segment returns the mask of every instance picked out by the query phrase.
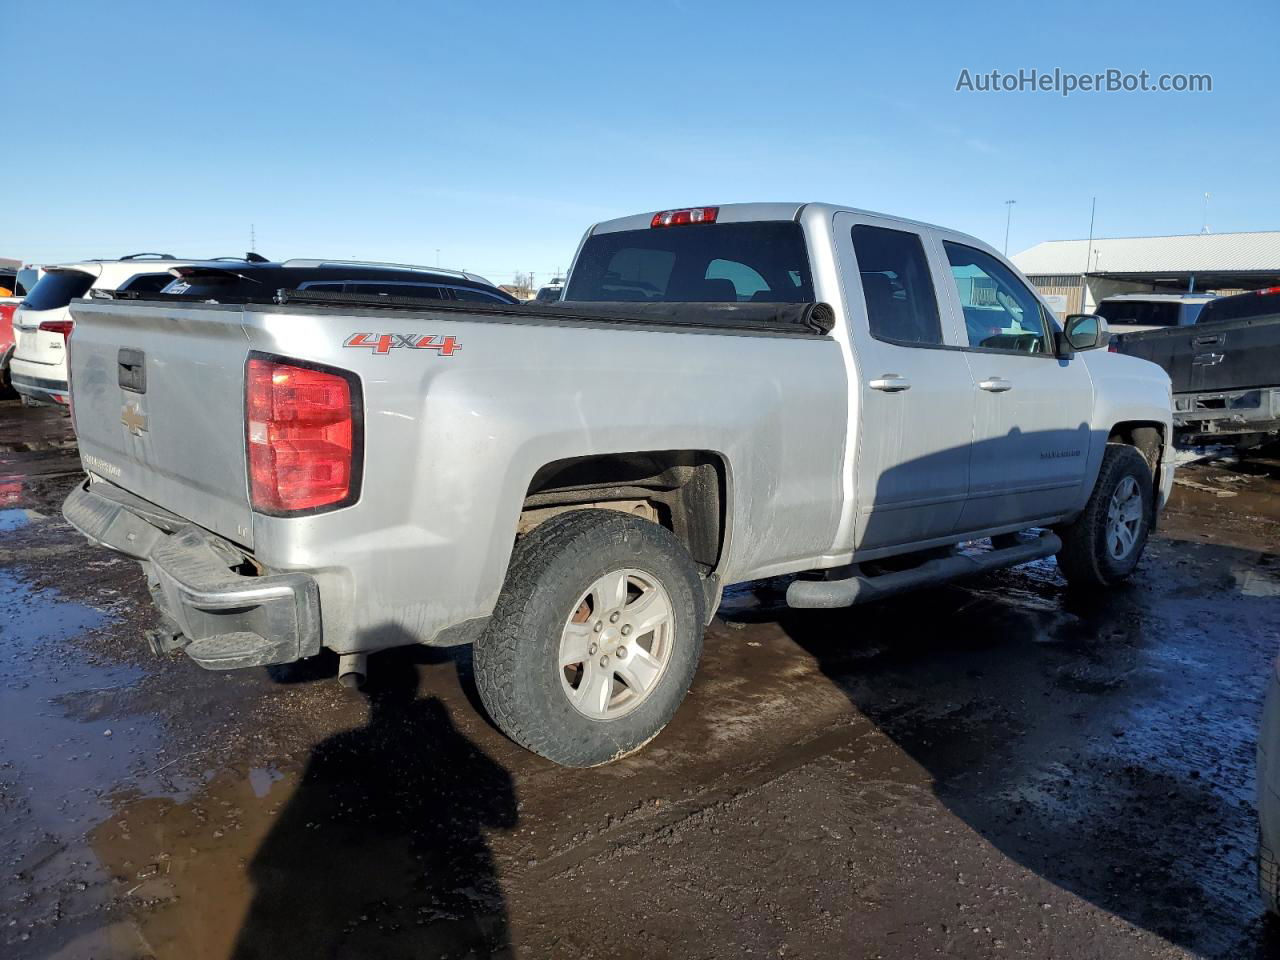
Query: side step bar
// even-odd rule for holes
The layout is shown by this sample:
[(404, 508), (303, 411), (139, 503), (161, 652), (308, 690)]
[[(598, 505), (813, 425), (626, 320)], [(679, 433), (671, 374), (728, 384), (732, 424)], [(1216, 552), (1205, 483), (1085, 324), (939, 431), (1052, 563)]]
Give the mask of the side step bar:
[(876, 600), (913, 589), (938, 584), (960, 577), (1021, 564), (1056, 554), (1063, 547), (1057, 534), (1047, 531), (1035, 539), (1013, 546), (975, 554), (961, 554), (930, 560), (912, 569), (873, 576), (858, 575), (841, 580), (795, 580), (788, 587), (786, 598), (788, 605), (795, 608), (840, 608)]

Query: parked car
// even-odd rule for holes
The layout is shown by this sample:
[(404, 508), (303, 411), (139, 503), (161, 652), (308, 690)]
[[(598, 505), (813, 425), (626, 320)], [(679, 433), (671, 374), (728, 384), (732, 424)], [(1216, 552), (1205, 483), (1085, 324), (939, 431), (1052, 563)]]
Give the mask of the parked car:
[(551, 283), (539, 289), (533, 299), (534, 302), (545, 303), (554, 302), (562, 299), (563, 289), (563, 280), (553, 280)]
[(1117, 351), (1157, 363), (1170, 374), (1173, 391), (1173, 419), (1181, 439), (1188, 444), (1229, 441), (1244, 446), (1255, 445), (1280, 432), (1280, 286), (1216, 299), (1203, 306), (1194, 326), (1128, 335), (1117, 344)]
[(1216, 298), (1215, 294), (1170, 294), (1143, 293), (1118, 295), (1105, 298), (1097, 306), (1096, 313), (1106, 319), (1114, 337), (1143, 331), (1194, 324), (1203, 306)]
[(10, 389), (9, 366), (14, 350), (15, 340), (12, 322), (14, 313), (30, 288), (34, 286), (39, 274), (38, 268), (22, 265), (18, 262), (14, 262), (12, 267), (0, 268), (0, 391), (6, 392)]
[(66, 345), (73, 323), (68, 307), (73, 299), (84, 296), (92, 289), (125, 289), (155, 293), (173, 280), (167, 269), (181, 263), (188, 263), (163, 254), (136, 254), (116, 260), (96, 260), (40, 267), (37, 280), (12, 314), (12, 327), (15, 343), (10, 366), (11, 383), (26, 403), (51, 403), (65, 405), (68, 401), (66, 362)]
[(294, 259), (278, 263), (264, 261), (244, 264), (211, 262), (174, 267), (170, 271), (176, 278), (162, 289), (162, 293), (219, 302), (271, 302), (279, 290), (286, 289), (328, 294), (367, 294), (382, 297), (409, 297), (461, 302), (514, 304), (520, 302), (482, 277), (466, 272), (399, 264), (352, 261)]
[[(1100, 350), (1109, 335), (1101, 317), (1070, 316), (1061, 328), (1026, 279), (986, 243), (950, 230), (831, 205), (763, 203), (664, 211), (600, 223), (587, 231), (560, 303), (518, 306), (402, 300), (379, 307), (360, 295), (281, 295), (277, 304), (76, 301), (72, 379), (81, 455), (90, 479), (67, 497), (63, 515), (90, 539), (141, 561), (162, 617), (152, 649), (179, 650), (210, 670), (281, 663), (335, 650), (341, 676), (360, 678), (369, 652), (411, 642), (440, 646), (472, 642), (479, 694), (497, 724), (518, 743), (563, 765), (603, 764), (640, 748), (664, 728), (686, 693), (723, 585), (793, 573), (787, 600), (795, 608), (843, 607), (958, 576), (1053, 555), (1072, 586), (1102, 591), (1132, 575), (1173, 480), (1168, 376), (1153, 364)], [(982, 340), (973, 339), (963, 312), (982, 309)], [(959, 543), (991, 537), (990, 549), (959, 551)]]
[[(214, 302), (270, 302), (280, 289), (303, 289), (315, 294), (356, 293), (387, 297), (406, 296), (486, 303), (513, 303), (517, 301), (480, 277), (455, 271), (352, 261), (292, 260), (277, 264), (253, 253), (243, 258), (223, 258), (201, 261), (179, 261), (144, 255), (119, 261), (100, 261), (54, 268), (54, 279), (45, 282), (18, 313), (14, 325), (20, 341), (15, 356), (15, 387), (31, 401), (65, 403), (67, 396), (65, 365), (66, 344), (73, 322), (66, 308), (72, 299), (91, 293), (114, 293), (125, 298), (150, 297), (158, 293)], [(146, 256), (147, 272), (138, 273), (138, 264)], [(100, 267), (95, 280), (90, 268)]]

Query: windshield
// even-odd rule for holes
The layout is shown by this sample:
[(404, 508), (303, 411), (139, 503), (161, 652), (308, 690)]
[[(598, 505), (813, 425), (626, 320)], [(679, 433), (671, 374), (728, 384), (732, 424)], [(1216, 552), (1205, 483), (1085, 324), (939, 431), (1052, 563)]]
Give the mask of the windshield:
[(1129, 301), (1114, 300), (1102, 302), (1097, 309), (1097, 314), (1107, 319), (1109, 326), (1176, 326), (1179, 322), (1180, 303), (1171, 301)]
[(76, 270), (54, 270), (46, 273), (29, 292), (22, 304), (25, 309), (41, 311), (66, 307), (72, 299), (84, 296), (94, 282), (94, 278), (91, 274)]
[(814, 301), (810, 269), (801, 227), (794, 222), (764, 222), (703, 224), (600, 234), (588, 237), (576, 262), (564, 297), (565, 301), (719, 302), (762, 302), (801, 303)]

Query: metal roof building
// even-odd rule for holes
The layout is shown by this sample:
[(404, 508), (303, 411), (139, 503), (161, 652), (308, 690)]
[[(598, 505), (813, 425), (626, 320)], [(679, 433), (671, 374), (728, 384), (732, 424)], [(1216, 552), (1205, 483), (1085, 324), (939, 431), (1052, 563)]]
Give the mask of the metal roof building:
[(1083, 309), (1091, 309), (1100, 298), (1118, 293), (1244, 290), (1280, 285), (1280, 231), (1253, 232), (1054, 241), (1041, 243), (1010, 258), (1042, 292), (1067, 297), (1070, 312)]

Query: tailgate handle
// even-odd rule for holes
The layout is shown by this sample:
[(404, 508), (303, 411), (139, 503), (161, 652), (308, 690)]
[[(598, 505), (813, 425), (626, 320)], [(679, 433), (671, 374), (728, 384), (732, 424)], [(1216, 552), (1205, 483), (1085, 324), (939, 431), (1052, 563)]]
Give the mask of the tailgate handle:
[(143, 351), (131, 348), (121, 348), (118, 353), (118, 383), (121, 388), (139, 394), (146, 394), (146, 379), (145, 356)]
[(1212, 336), (1203, 336), (1195, 338), (1195, 345), (1200, 346), (1207, 346), (1216, 344), (1222, 341), (1221, 335), (1214, 335)]

